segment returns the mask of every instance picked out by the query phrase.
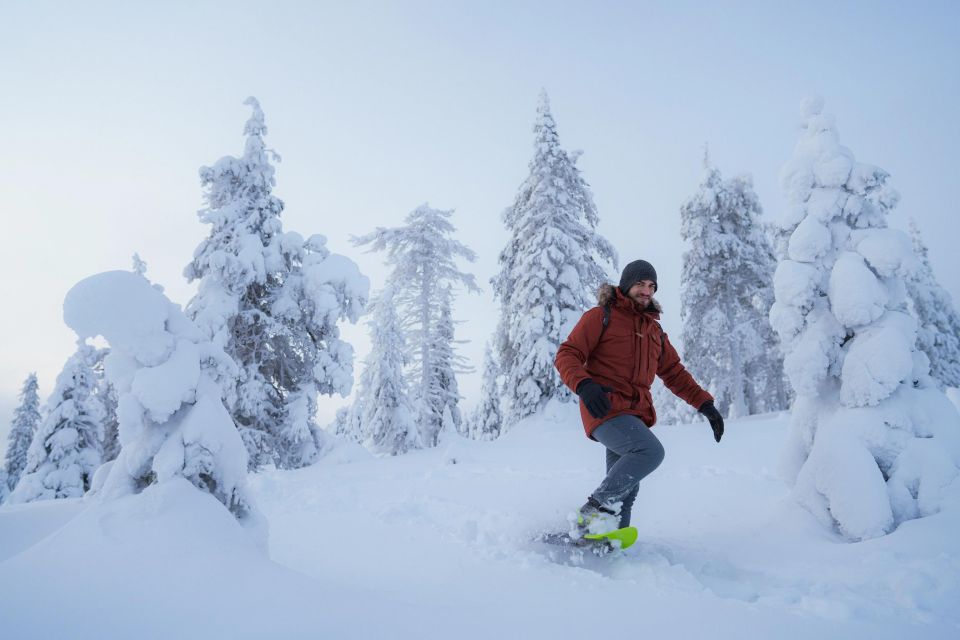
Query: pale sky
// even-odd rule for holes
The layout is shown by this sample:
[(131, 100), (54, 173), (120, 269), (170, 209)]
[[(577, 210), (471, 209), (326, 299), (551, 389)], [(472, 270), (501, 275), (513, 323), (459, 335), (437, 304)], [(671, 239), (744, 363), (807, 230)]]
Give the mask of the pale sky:
[[(201, 196), (197, 168), (242, 151), (247, 95), (260, 99), (270, 129), (265, 141), (281, 155), (275, 193), (285, 201), (284, 229), (326, 235), (333, 250), (353, 258), (379, 289), (387, 273), (379, 257), (353, 249), (348, 237), (400, 223), (407, 213), (423, 202), (454, 213), (460, 238), (480, 256), (469, 268), (484, 288), (482, 295), (460, 295), (455, 308), (464, 353), (480, 369), (484, 343), (495, 327), (497, 311), (488, 282), (507, 237), (499, 218), (527, 174), (538, 92), (547, 89), (563, 146), (585, 151), (578, 164), (592, 187), (604, 234), (616, 245), (623, 263), (643, 257), (657, 266), (666, 331), (679, 338), (680, 204), (697, 189), (704, 143), (725, 177), (749, 172), (769, 220), (785, 206), (776, 176), (798, 139), (799, 105), (804, 96), (822, 94), (845, 143), (859, 160), (886, 168), (903, 199), (889, 223), (904, 230), (910, 217), (917, 219), (941, 283), (960, 301), (955, 157), (960, 147), (960, 2), (729, 2), (725, 3), (505, 2), (6, 2), (0, 20), (0, 119), (6, 126), (0, 164), (0, 209), (6, 241), (0, 255), (0, 449), (22, 381), (37, 370), (44, 399), (76, 340), (62, 320), (62, 298), (74, 283), (95, 272), (129, 268), (134, 250), (149, 264), (148, 275), (184, 306), (195, 290), (180, 274), (209, 229), (195, 219)], [(479, 374), (460, 377), (467, 409), (477, 402)], [(365, 326), (344, 330), (362, 358), (366, 350)], [(343, 400), (321, 399), (320, 421), (327, 422)]]

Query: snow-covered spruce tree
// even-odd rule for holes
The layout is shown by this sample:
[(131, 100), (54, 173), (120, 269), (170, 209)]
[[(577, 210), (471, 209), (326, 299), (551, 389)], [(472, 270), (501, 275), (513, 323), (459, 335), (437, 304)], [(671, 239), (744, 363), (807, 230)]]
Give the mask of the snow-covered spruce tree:
[(9, 433), (5, 458), (6, 485), (7, 489), (12, 490), (20, 479), (26, 466), (27, 460), (27, 453), (41, 420), (40, 407), (38, 391), (38, 380), (35, 373), (30, 373), (24, 382), (20, 395), (20, 402), (15, 410)]
[(405, 217), (405, 226), (394, 228), (380, 228), (369, 234), (352, 239), (357, 246), (369, 246), (371, 251), (387, 251), (387, 264), (393, 267), (386, 286), (394, 291), (393, 298), (412, 356), (408, 374), (409, 386), (415, 406), (420, 446), (435, 447), (442, 426), (445, 407), (449, 409), (456, 428), (460, 428), (460, 411), (456, 409), (458, 397), (450, 358), (445, 356), (452, 348), (452, 322), (449, 330), (442, 326), (443, 306), (449, 304), (447, 286), (459, 285), (472, 292), (479, 292), (473, 275), (460, 271), (455, 262), (456, 257), (473, 262), (476, 258), (474, 252), (463, 244), (451, 237), (456, 228), (448, 221), (453, 212), (437, 210), (424, 203)]
[(98, 379), (93, 367), (98, 357), (98, 349), (81, 343), (75, 354), (69, 358), (57, 378), (55, 388), (47, 402), (44, 418), (36, 432), (27, 453), (26, 463), (19, 481), (7, 500), (12, 504), (41, 500), (80, 497), (90, 489), (94, 474), (102, 463), (103, 405), (97, 394)]
[(138, 253), (135, 252), (132, 257), (133, 268), (133, 272), (146, 277), (147, 266), (146, 262), (142, 260)]
[(696, 408), (683, 401), (666, 387), (659, 378), (656, 378), (651, 388), (653, 404), (656, 409), (658, 424), (689, 424), (702, 419), (699, 415)]
[(246, 99), (254, 113), (245, 126), (246, 144), (242, 157), (227, 156), (200, 171), (207, 206), (199, 212), (201, 221), (212, 226), (210, 234), (196, 249), (193, 261), (184, 269), (188, 281), (200, 280), (198, 293), (187, 306), (187, 314), (238, 364), (238, 379), (223, 379), (224, 396), (249, 452), (251, 469), (272, 461), (280, 468), (299, 467), (314, 462), (326, 445), (325, 436), (315, 423), (317, 395), (349, 394), (353, 380), (353, 347), (340, 339), (337, 323), (345, 319), (355, 323), (366, 303), (369, 283), (350, 259), (328, 251), (325, 237), (316, 234), (305, 241), (297, 232), (283, 232), (280, 217), (285, 204), (271, 193), (275, 183), (273, 163), (262, 139), (267, 131), (262, 110), (255, 98)]
[(501, 396), (498, 385), (499, 368), (496, 363), (491, 345), (488, 343), (485, 348), (483, 374), (480, 398), (480, 403), (476, 408), (469, 422), (470, 426), (470, 431), (469, 435), (472, 439), (484, 441), (494, 440), (500, 436), (503, 421), (500, 403)]
[(705, 156), (703, 179), (696, 194), (681, 206), (681, 236), (689, 245), (682, 259), (681, 292), (684, 360), (687, 366), (713, 393), (717, 407), (723, 413), (734, 417), (787, 408), (787, 396), (778, 341), (767, 319), (774, 299), (772, 277), (776, 264), (772, 247), (761, 221), (762, 210), (749, 177), (737, 177), (726, 181)]
[(454, 345), (463, 342), (455, 339), (455, 322), (452, 316), (453, 292), (449, 284), (441, 289), (435, 321), (434, 343), (431, 349), (433, 355), (431, 359), (432, 366), (430, 390), (431, 395), (427, 405), (444, 428), (452, 429), (462, 435), (466, 435), (468, 428), (459, 407), (461, 398), (456, 375), (474, 372), (465, 357), (455, 352)]
[(502, 214), (509, 238), (499, 257), (499, 273), (491, 280), (495, 297), (500, 303), (501, 313), (493, 344), (503, 375), (504, 427), (509, 426), (539, 410), (552, 398), (570, 398), (571, 394), (562, 383), (553, 363), (557, 349), (584, 311), (594, 305), (597, 288), (606, 278), (605, 264), (616, 270), (617, 257), (614, 247), (595, 231), (599, 220), (589, 187), (576, 166), (577, 154), (568, 154), (561, 146), (545, 91), (540, 98), (534, 130), (534, 155), (529, 164), (529, 174), (521, 186), (513, 205)]
[(822, 99), (804, 101), (801, 138), (780, 176), (789, 205), (779, 225), (789, 237), (786, 257), (779, 263), (774, 278), (776, 301), (769, 316), (785, 347), (785, 369), (797, 395), (792, 410), (792, 428), (783, 459), (785, 471), (795, 481), (794, 496), (819, 519), (853, 541), (884, 535), (906, 520), (935, 513), (957, 475), (960, 456), (960, 415), (928, 375), (929, 362), (916, 346), (916, 321), (907, 311), (905, 279), (916, 264), (907, 235), (887, 227), (887, 213), (898, 202), (898, 195), (888, 184), (887, 172), (855, 161), (851, 151), (840, 145), (832, 117), (823, 113)]
[(919, 261), (918, 269), (907, 279), (907, 289), (911, 299), (914, 311), (919, 323), (918, 346), (929, 358), (931, 365), (931, 374), (941, 385), (951, 387), (960, 387), (960, 316), (953, 305), (950, 295), (939, 283), (934, 275), (929, 261), (928, 250), (921, 237), (916, 223), (911, 220), (910, 229), (914, 252)]
[(363, 441), (363, 434), (361, 420), (361, 406), (359, 400), (359, 391), (352, 404), (338, 409), (335, 415), (334, 421), (326, 427), (326, 430), (332, 433), (337, 437), (349, 441), (360, 443)]
[(414, 408), (408, 396), (407, 383), (404, 376), (404, 370), (409, 358), (405, 339), (396, 310), (393, 290), (386, 288), (372, 305), (372, 316), (368, 325), (371, 331), (371, 350), (360, 378), (358, 394), (352, 412), (343, 416), (345, 436), (358, 441), (375, 453), (397, 455), (420, 447), (419, 435)]
[(104, 435), (102, 445), (103, 462), (107, 462), (115, 459), (119, 453), (120, 448), (119, 433), (118, 403), (119, 399), (113, 386), (105, 377), (101, 379), (98, 394), (104, 407)]
[(117, 459), (103, 465), (94, 480), (93, 492), (103, 501), (139, 492), (151, 485), (183, 478), (216, 498), (263, 543), (265, 539), (265, 522), (249, 499), (246, 487), (247, 451), (221, 398), (221, 387), (216, 380), (234, 364), (181, 310), (143, 277), (132, 272), (116, 271), (94, 275), (74, 285), (64, 301), (64, 319), (82, 341), (100, 335), (108, 341), (111, 350), (104, 363), (105, 375), (118, 394), (119, 437), (122, 446)]

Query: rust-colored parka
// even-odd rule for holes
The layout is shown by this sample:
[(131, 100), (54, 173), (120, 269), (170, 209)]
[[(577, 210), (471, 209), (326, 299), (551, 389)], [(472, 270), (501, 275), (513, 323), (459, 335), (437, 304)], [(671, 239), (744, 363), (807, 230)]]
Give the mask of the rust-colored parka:
[[(714, 398), (699, 386), (683, 365), (677, 352), (659, 323), (661, 308), (654, 300), (642, 311), (635, 302), (625, 296), (613, 285), (605, 284), (599, 289), (598, 306), (586, 312), (559, 348), (555, 358), (555, 365), (563, 382), (574, 392), (581, 381), (589, 378), (601, 385), (615, 389), (610, 395), (611, 411), (600, 420), (591, 416), (581, 399), (580, 410), (586, 434), (592, 439), (592, 431), (603, 422), (618, 415), (627, 414), (636, 415), (651, 427), (656, 423), (656, 415), (650, 390), (655, 375), (659, 375), (667, 388), (692, 406), (698, 408)], [(611, 306), (608, 327), (603, 328), (604, 305)]]

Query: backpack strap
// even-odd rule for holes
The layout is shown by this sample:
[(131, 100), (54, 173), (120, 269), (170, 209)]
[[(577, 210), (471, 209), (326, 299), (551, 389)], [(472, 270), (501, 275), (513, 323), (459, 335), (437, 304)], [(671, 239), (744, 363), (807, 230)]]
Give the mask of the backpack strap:
[(611, 308), (609, 304), (603, 306), (603, 314), (602, 327), (600, 337), (602, 337), (608, 326), (610, 321), (611, 313)]
[(666, 333), (658, 323), (659, 328), (660, 326), (660, 332), (661, 334), (660, 339), (661, 345), (661, 349), (660, 353), (658, 357), (658, 370), (662, 364), (663, 357), (665, 349), (665, 343)]

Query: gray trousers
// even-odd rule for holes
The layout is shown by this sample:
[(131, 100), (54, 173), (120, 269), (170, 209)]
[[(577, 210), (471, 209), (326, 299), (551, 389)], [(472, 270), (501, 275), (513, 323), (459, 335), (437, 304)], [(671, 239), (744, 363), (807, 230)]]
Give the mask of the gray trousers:
[(593, 437), (606, 447), (606, 460), (607, 476), (591, 496), (603, 505), (612, 505), (621, 501), (620, 514), (620, 528), (629, 526), (633, 504), (637, 495), (639, 482), (661, 464), (665, 454), (663, 446), (651, 430), (639, 417), (631, 415), (620, 415), (604, 422), (594, 430)]

